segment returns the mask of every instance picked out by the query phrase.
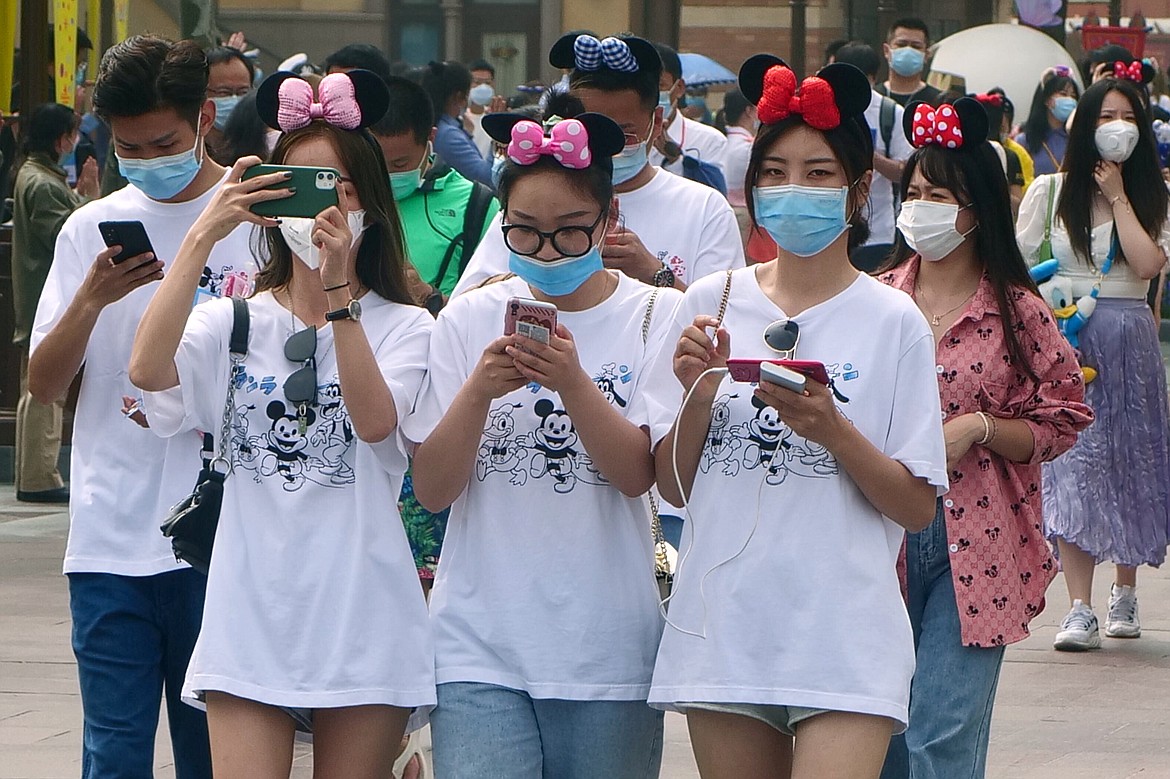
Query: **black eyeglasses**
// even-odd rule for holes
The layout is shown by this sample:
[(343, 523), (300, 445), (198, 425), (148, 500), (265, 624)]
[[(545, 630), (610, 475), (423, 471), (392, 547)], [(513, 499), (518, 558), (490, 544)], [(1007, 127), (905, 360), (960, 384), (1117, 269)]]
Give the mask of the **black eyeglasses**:
[(767, 327), (763, 335), (763, 340), (768, 347), (790, 359), (795, 351), (799, 341), (800, 333), (798, 324), (793, 320), (778, 320)]
[(504, 240), (509, 249), (519, 255), (532, 256), (542, 251), (546, 240), (551, 241), (553, 247), (562, 257), (574, 258), (587, 254), (593, 247), (593, 232), (596, 227), (608, 213), (608, 209), (601, 212), (590, 226), (565, 226), (547, 233), (526, 225), (508, 224), (502, 226)]
[(308, 406), (317, 404), (317, 374), (315, 356), (317, 341), (317, 331), (314, 325), (290, 335), (284, 346), (285, 358), (294, 363), (299, 363), (303, 366), (290, 374), (283, 384), (283, 389), (286, 399), (298, 407), (298, 419), (303, 429), (306, 425)]

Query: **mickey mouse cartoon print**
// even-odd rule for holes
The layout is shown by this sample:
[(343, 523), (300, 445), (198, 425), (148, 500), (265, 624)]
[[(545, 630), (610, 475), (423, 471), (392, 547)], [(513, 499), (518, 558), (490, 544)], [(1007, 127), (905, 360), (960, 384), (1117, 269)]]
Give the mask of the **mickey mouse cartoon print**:
[[(300, 430), (300, 423), (294, 409), (288, 408), (282, 400), (274, 400), (267, 405), (266, 413), (271, 422), (270, 430), (259, 438), (259, 447), (262, 451), (258, 474), (265, 477), (276, 477), (282, 480), (284, 491), (295, 491), (301, 488), (314, 460), (306, 450), (310, 439)], [(316, 422), (317, 414), (311, 407), (307, 412), (306, 421), (310, 427)]]
[(583, 448), (578, 449), (579, 438), (571, 419), (565, 410), (557, 407), (551, 399), (543, 398), (536, 402), (533, 409), (541, 421), (539, 425), (531, 435), (530, 447), (533, 452), (528, 470), (533, 478), (551, 477), (555, 481), (554, 490), (559, 493), (570, 493), (580, 480), (599, 486), (608, 483), (596, 469)]

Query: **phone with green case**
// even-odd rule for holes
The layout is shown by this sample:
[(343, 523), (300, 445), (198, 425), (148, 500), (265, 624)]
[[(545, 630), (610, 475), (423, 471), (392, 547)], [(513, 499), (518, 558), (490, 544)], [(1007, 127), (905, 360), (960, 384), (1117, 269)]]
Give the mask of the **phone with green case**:
[(335, 169), (318, 167), (260, 164), (247, 169), (241, 179), (246, 180), (272, 173), (289, 172), (291, 177), (266, 188), (273, 189), (295, 188), (294, 195), (282, 198), (258, 202), (251, 207), (251, 211), (257, 215), (271, 217), (300, 217), (313, 218), (329, 207), (338, 205), (337, 186), (341, 179), (340, 173)]

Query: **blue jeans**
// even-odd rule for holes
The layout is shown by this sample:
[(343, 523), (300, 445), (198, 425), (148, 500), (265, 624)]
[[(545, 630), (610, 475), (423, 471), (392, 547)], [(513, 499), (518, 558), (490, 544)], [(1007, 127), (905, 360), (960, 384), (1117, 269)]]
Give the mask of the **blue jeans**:
[(939, 512), (929, 528), (907, 536), (907, 565), (908, 609), (915, 641), (917, 665), (911, 688), (909, 727), (905, 734), (892, 738), (881, 779), (980, 779), (984, 777), (993, 704), (1005, 647), (974, 648), (961, 645), (959, 616), (955, 598), (945, 522), (940, 502)]
[(662, 754), (663, 714), (641, 701), (574, 701), (555, 699), (534, 699), (519, 690), (478, 683), (447, 683), (437, 686), (437, 707), (431, 715), (435, 779), (613, 779), (651, 779), (659, 775)]
[(72, 643), (77, 662), (84, 717), (82, 779), (149, 779), (154, 776), (154, 745), (164, 688), (177, 779), (211, 779), (211, 762), (205, 714), (181, 701), (180, 695), (190, 656), (200, 629), (207, 577), (189, 569), (142, 577), (97, 573), (68, 574), (72, 623)]

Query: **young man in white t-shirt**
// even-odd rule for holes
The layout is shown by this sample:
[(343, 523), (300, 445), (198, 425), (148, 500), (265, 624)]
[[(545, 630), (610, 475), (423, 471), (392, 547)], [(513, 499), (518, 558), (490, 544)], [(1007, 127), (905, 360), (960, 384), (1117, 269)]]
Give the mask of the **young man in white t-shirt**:
[(656, 140), (651, 156), (652, 163), (679, 175), (683, 175), (683, 156), (687, 155), (715, 166), (727, 177), (726, 156), (728, 140), (719, 130), (683, 115), (678, 105), (686, 90), (686, 83), (682, 76), (681, 61), (677, 52), (666, 44), (655, 43), (663, 65), (659, 81), (659, 106), (663, 112), (664, 132)]
[[(29, 391), (44, 403), (63, 397), (80, 369), (85, 366), (73, 432), (70, 530), (64, 565), (69, 582), (73, 640), (84, 712), (83, 760), (86, 776), (152, 776), (161, 693), (165, 688), (173, 754), (181, 777), (211, 777), (206, 717), (179, 700), (182, 682), (201, 622), (206, 578), (178, 562), (158, 527), (168, 508), (190, 491), (199, 468), (200, 439), (194, 435), (165, 442), (151, 433), (128, 375), (130, 351), (139, 320), (185, 234), (225, 178), (226, 171), (205, 153), (204, 138), (214, 123), (215, 105), (205, 97), (209, 66), (202, 50), (191, 41), (175, 43), (151, 36), (135, 36), (115, 46), (104, 54), (93, 97), (95, 111), (110, 125), (119, 169), (132, 185), (76, 210), (64, 224), (55, 246), (55, 258), (34, 320), (29, 370)], [(253, 270), (247, 230), (239, 230), (220, 245), (205, 269), (196, 302), (227, 293), (243, 294)], [(100, 222), (140, 221), (154, 251), (114, 262), (120, 246), (106, 247)]]
[[(567, 60), (558, 58), (555, 48), (549, 59), (555, 67), (570, 68), (570, 96), (580, 101), (586, 111), (601, 113), (616, 121), (626, 134), (626, 149), (614, 158), (614, 190), (616, 194), (617, 226), (611, 226), (601, 251), (607, 265), (643, 282), (682, 290), (702, 276), (744, 266), (743, 249), (735, 216), (726, 199), (717, 190), (664, 171), (649, 162), (649, 150), (662, 130), (662, 112), (657, 102), (661, 60), (648, 51), (635, 72), (620, 72), (603, 67), (590, 71), (574, 68), (570, 51)], [(456, 296), (494, 276), (508, 273), (508, 253), (497, 218), (492, 222), (453, 292)]]

